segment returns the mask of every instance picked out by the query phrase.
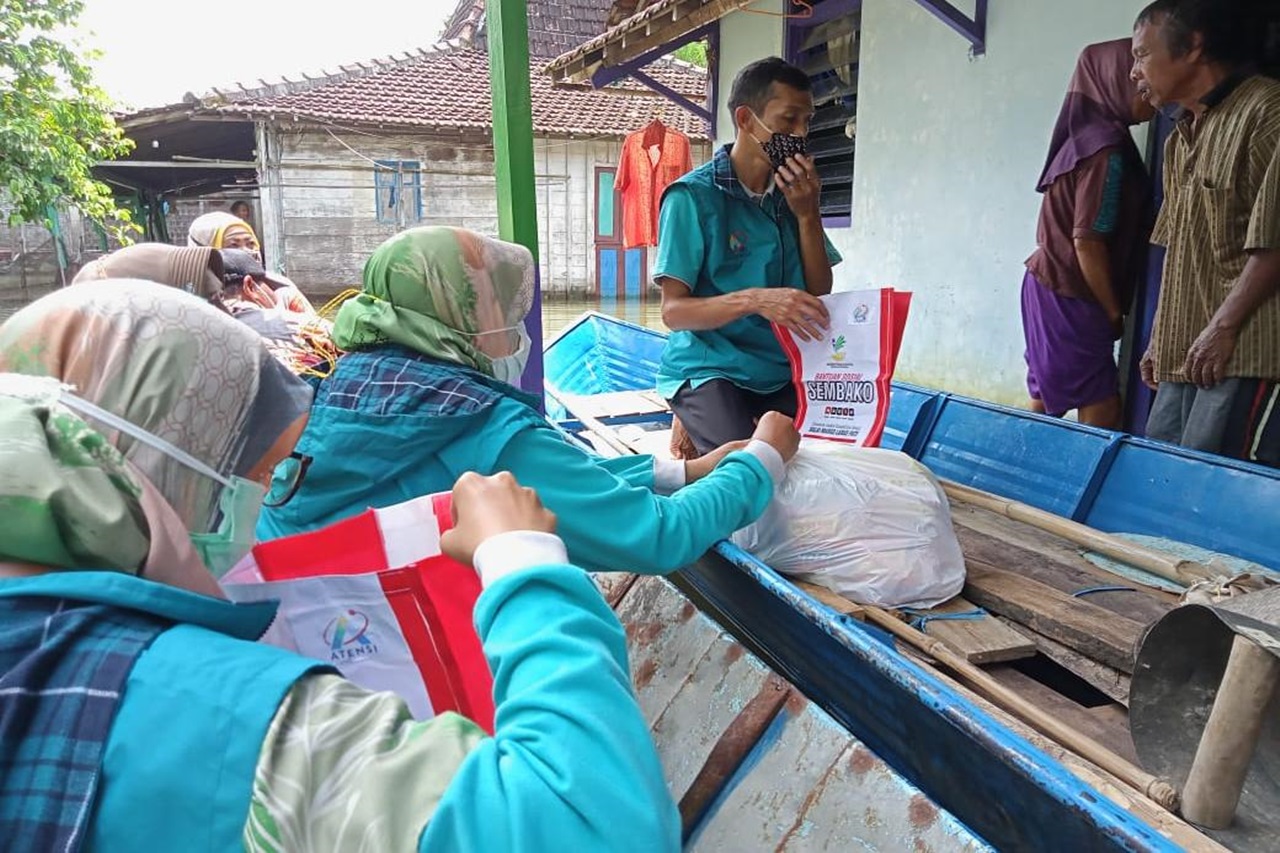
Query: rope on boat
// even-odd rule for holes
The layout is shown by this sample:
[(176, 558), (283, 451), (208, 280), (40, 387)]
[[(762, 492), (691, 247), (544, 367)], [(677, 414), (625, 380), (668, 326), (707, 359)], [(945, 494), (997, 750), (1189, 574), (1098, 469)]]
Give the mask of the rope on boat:
[(973, 621), (982, 619), (988, 615), (987, 611), (978, 606), (971, 610), (953, 613), (936, 613), (925, 611), (920, 611), (910, 608), (900, 608), (900, 612), (909, 617), (908, 623), (913, 628), (924, 633), (928, 624), (935, 621)]

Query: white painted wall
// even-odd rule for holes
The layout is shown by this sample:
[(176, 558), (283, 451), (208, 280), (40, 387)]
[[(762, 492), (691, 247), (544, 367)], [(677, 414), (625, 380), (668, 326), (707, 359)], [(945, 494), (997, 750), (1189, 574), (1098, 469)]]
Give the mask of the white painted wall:
[[(986, 55), (970, 59), (967, 42), (911, 0), (864, 0), (852, 227), (832, 230), (829, 235), (846, 259), (835, 274), (836, 289), (891, 286), (915, 292), (897, 376), (901, 379), (999, 402), (1019, 404), (1026, 400), (1019, 296), (1024, 260), (1032, 252), (1040, 196), (1033, 189), (1077, 53), (1089, 43), (1127, 35), (1145, 0), (996, 0), (990, 3)], [(764, 20), (773, 30), (752, 46), (735, 44), (734, 55), (762, 55), (780, 44), (781, 22), (754, 15), (739, 23), (736, 15), (724, 19), (725, 28), (741, 26), (757, 33)], [(737, 68), (721, 64), (722, 93)], [(973, 0), (959, 0), (957, 6), (971, 13)]]
[(1088, 43), (1127, 35), (1143, 0), (998, 0), (990, 4), (986, 55), (970, 61), (965, 41), (914, 3), (903, 0), (867, 0), (864, 4), (853, 226), (832, 236), (848, 261), (837, 278), (839, 288), (891, 285), (916, 292), (899, 374), (910, 381), (1007, 403), (1026, 400), (1019, 295), (1024, 260), (1034, 248), (1035, 224), (1041, 196), (1033, 191), (1065, 88), (1080, 49)]
[(720, 25), (719, 85), (717, 95), (717, 147), (734, 141), (735, 129), (727, 105), (733, 79), (739, 70), (754, 61), (773, 55), (781, 56), (783, 51), (783, 31), (781, 14), (785, 0), (760, 0), (745, 10), (733, 13), (722, 19)]

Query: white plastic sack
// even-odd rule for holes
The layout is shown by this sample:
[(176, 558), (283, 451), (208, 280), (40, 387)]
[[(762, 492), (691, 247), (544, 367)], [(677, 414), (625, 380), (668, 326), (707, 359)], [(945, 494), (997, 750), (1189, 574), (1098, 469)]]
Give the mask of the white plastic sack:
[(732, 540), (776, 570), (831, 589), (855, 602), (886, 607), (933, 607), (957, 595), (965, 582), (964, 558), (953, 529), (946, 496), (932, 473), (905, 453), (874, 448), (859, 448), (823, 441), (806, 441), (788, 466), (785, 479), (759, 521), (735, 533)]

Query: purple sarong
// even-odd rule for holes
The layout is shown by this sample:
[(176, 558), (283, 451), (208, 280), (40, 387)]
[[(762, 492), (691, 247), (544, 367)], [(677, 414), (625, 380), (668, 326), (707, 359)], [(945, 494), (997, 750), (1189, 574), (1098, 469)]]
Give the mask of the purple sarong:
[(1041, 284), (1028, 270), (1024, 277), (1021, 299), (1023, 324), (1026, 346), (1025, 358), (1028, 368), (1027, 385), (1030, 396), (1041, 401), (1047, 414), (1059, 416), (1080, 407), (1102, 402), (1119, 393), (1119, 376), (1114, 357), (1114, 342), (1110, 323), (1102, 306), (1095, 301), (1059, 296)]

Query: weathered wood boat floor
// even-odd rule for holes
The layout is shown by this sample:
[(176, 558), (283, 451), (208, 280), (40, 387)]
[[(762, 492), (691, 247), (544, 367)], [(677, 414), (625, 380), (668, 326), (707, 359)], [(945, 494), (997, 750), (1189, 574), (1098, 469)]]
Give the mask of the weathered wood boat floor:
[(659, 751), (670, 791), (679, 803), (687, 850), (869, 850), (984, 851), (992, 848), (908, 782), (795, 688), (770, 670), (663, 579), (611, 572), (594, 576), (605, 597), (625, 626), (634, 689)]

